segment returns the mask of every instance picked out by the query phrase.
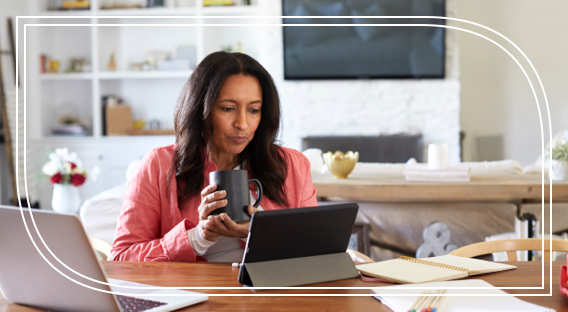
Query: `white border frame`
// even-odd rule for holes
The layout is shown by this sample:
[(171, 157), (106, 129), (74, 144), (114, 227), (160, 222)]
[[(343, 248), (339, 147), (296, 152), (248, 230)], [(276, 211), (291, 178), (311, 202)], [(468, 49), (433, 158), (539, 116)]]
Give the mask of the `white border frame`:
[[(201, 19), (225, 18), (248, 19), (265, 19), (304, 18), (352, 18), (352, 16), (220, 16), (106, 16), (91, 15), (87, 16), (16, 16), (16, 64), (18, 64), (19, 52), (19, 19), (40, 18), (56, 19), (64, 18), (95, 19), (104, 18), (164, 19), (171, 18), (180, 19), (185, 18), (198, 20), (197, 24), (24, 24), (24, 142), (27, 142), (26, 138), (26, 114), (27, 110), (26, 95), (26, 35), (28, 26), (104, 26), (149, 26), (156, 27), (175, 26), (189, 27), (216, 26), (283, 26), (287, 27), (310, 26), (384, 26), (407, 27), (417, 26), (426, 27), (438, 27), (462, 31), (473, 34), (487, 40), (496, 45), (508, 54), (521, 69), (529, 83), (537, 105), (541, 129), (541, 148), (544, 155), (544, 134), (541, 111), (537, 94), (531, 81), (524, 68), (514, 56), (505, 48), (493, 40), (476, 32), (458, 27), (436, 24), (285, 24), (281, 23), (259, 24), (207, 24), (199, 23)], [(395, 18), (416, 19), (438, 19), (463, 22), (486, 29), (501, 37), (516, 48), (530, 65), (537, 78), (544, 97), (549, 125), (549, 136), (552, 140), (550, 112), (547, 97), (541, 80), (534, 66), (523, 51), (507, 37), (488, 27), (474, 22), (457, 18), (434, 16), (360, 16), (360, 18), (391, 19)], [(211, 296), (375, 296), (381, 294), (207, 294)], [(37, 246), (30, 234), (28, 226), (24, 218), (22, 207), (20, 202), (20, 209), (26, 230), (34, 246), (49, 265), (64, 277), (80, 285), (97, 291), (116, 294), (130, 295), (127, 293), (120, 293), (105, 291), (85, 285), (64, 274), (50, 263)], [(102, 284), (111, 286), (111, 284), (91, 279), (71, 269), (56, 257), (45, 243), (35, 223), (32, 211), (28, 203), (28, 210), (37, 233), (45, 247), (57, 261), (74, 273), (86, 279)], [(435, 288), (438, 289), (544, 289), (544, 261), (542, 261), (542, 287), (461, 287)], [(552, 296), (552, 259), (550, 259), (550, 294), (544, 294), (469, 294), (465, 296)], [(377, 287), (257, 287), (254, 289), (369, 289)], [(148, 289), (247, 289), (242, 287), (159, 287), (144, 287)], [(542, 183), (542, 214), (544, 217), (544, 170), (541, 175)], [(27, 171), (26, 162), (27, 144), (24, 143), (24, 170)], [(25, 176), (24, 182), (26, 198), (28, 194), (27, 176)], [(552, 181), (550, 181), (550, 209), (552, 209)], [(18, 159), (18, 134), (16, 130), (16, 159)], [(16, 88), (20, 87), (18, 81), (19, 73), (17, 65), (16, 70)], [(135, 289), (139, 287), (114, 285), (119, 287)], [(422, 287), (409, 287), (405, 289), (430, 289)], [(20, 198), (19, 180), (16, 190)], [(16, 177), (19, 178), (18, 166), (16, 166)], [(16, 92), (16, 102), (18, 103), (18, 92)], [(552, 214), (550, 214), (550, 223), (552, 226)], [(544, 168), (544, 158), (540, 165)], [(544, 250), (544, 237), (541, 243)], [(447, 294), (445, 296), (464, 296)], [(15, 111), (18, 116), (18, 104)], [(16, 120), (16, 129), (18, 129), (18, 120)], [(552, 249), (552, 241), (548, 248)], [(544, 226), (541, 233), (544, 234)], [(548, 168), (551, 170), (551, 163)], [(390, 288), (395, 286), (385, 286)]]

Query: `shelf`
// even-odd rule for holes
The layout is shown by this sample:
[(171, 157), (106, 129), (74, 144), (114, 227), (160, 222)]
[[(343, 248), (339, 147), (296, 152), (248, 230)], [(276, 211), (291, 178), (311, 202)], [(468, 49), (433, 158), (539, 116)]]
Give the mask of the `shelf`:
[(185, 16), (193, 16), (197, 15), (197, 10), (194, 8), (143, 8), (139, 9), (114, 9), (98, 10), (97, 13), (98, 16)]
[(187, 79), (192, 74), (193, 70), (180, 70), (178, 71), (134, 71), (112, 72), (100, 72), (98, 76), (102, 80), (107, 80), (130, 79)]
[(163, 129), (159, 130), (130, 130), (126, 132), (130, 135), (137, 135), (137, 136), (141, 135), (145, 136), (156, 135), (175, 135), (175, 130), (171, 129)]
[[(131, 9), (116, 9), (98, 10), (96, 15), (101, 16), (181, 16), (198, 16), (198, 9), (189, 7), (187, 8), (153, 8)], [(249, 15), (257, 13), (259, 7), (255, 5), (249, 5), (247, 6), (213, 6), (203, 7), (202, 11), (202, 15), (213, 16), (218, 15), (222, 16), (229, 15)]]
[(88, 16), (92, 15), (93, 11), (89, 10), (56, 10), (52, 11), (42, 11), (38, 12), (39, 17), (40, 16)]
[(90, 146), (94, 143), (99, 142), (105, 143), (130, 144), (134, 143), (137, 144), (143, 144), (155, 142), (156, 146), (161, 146), (174, 143), (175, 139), (173, 135), (168, 134), (166, 135), (132, 135), (110, 136), (104, 136), (96, 137), (91, 135), (83, 136), (58, 136), (50, 135), (42, 137), (38, 139), (33, 139), (29, 140), (29, 144), (36, 146), (63, 146), (66, 144), (73, 144), (76, 146), (81, 145), (86, 146)]
[(89, 73), (50, 73), (40, 74), (40, 79), (43, 81), (60, 81), (81, 80), (88, 80), (92, 78), (93, 77), (92, 73), (88, 72)]
[(221, 16), (242, 15), (254, 15), (258, 13), (258, 5), (248, 5), (246, 6), (211, 6), (203, 7), (203, 15), (208, 16), (217, 16), (217, 15)]
[[(194, 7), (177, 8), (166, 8), (114, 9), (82, 10), (43, 11), (38, 12), (38, 15), (43, 16), (106, 16), (110, 17), (123, 16), (198, 16), (198, 9)], [(234, 6), (207, 6), (202, 8), (201, 14), (207, 16), (253, 15), (258, 13), (258, 5), (236, 5)]]
[[(102, 80), (136, 79), (187, 79), (192, 74), (193, 70), (180, 70), (178, 71), (140, 71), (108, 72), (102, 72), (98, 73), (98, 77)], [(59, 73), (55, 74), (47, 73), (45, 74), (40, 74), (40, 79), (43, 81), (62, 81), (85, 80), (89, 80), (93, 78), (93, 73)]]

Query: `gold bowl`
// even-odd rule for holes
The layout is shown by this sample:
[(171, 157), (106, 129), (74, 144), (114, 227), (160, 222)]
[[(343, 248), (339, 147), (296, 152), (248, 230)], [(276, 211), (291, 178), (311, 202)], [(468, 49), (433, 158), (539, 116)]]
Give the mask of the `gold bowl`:
[(323, 154), (324, 161), (328, 168), (335, 178), (344, 179), (349, 175), (354, 168), (357, 162), (359, 157), (359, 153), (350, 151), (344, 154), (344, 153), (340, 151), (336, 151), (335, 153), (328, 152)]

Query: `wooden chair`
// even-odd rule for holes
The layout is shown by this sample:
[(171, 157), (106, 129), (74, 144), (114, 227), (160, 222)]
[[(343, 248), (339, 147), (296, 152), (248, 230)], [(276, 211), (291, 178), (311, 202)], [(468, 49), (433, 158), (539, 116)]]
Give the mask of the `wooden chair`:
[(89, 241), (96, 254), (99, 261), (106, 261), (111, 259), (111, 244), (104, 240), (96, 237), (90, 236), (88, 236)]
[[(516, 251), (520, 251), (533, 250), (538, 251), (543, 250), (542, 239), (534, 238), (528, 238), (526, 239), (511, 239), (491, 241), (476, 243), (462, 247), (451, 252), (450, 255), (465, 257), (469, 258), (490, 253), (506, 251), (509, 261), (517, 261), (517, 256)], [(568, 240), (544, 239), (544, 246), (543, 257), (544, 261), (550, 261), (550, 241), (552, 241), (552, 251), (557, 251), (568, 252)]]

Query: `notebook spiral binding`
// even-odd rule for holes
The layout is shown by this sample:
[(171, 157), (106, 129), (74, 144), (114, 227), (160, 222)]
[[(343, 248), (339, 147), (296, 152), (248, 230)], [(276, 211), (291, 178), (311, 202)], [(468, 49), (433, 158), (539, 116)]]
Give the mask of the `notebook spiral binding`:
[(407, 261), (420, 264), (438, 267), (449, 269), (462, 272), (468, 272), (468, 269), (459, 267), (436, 262), (423, 260), (405, 256), (401, 256), (400, 255), (399, 260)]

